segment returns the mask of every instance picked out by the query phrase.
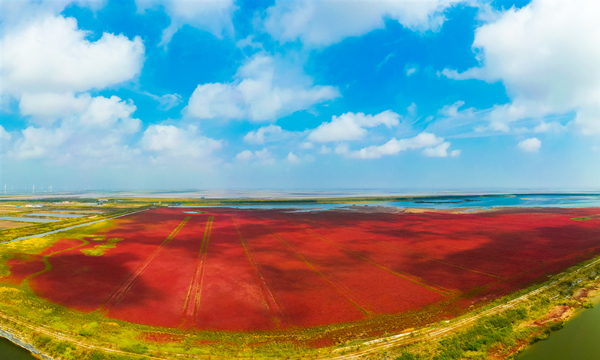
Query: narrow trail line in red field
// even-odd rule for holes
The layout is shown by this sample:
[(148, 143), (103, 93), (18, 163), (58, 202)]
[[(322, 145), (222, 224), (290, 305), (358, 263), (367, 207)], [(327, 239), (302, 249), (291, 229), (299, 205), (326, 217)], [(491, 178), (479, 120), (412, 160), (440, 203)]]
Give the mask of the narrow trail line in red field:
[(237, 232), (247, 258), (256, 272), (259, 282), (262, 295), (267, 306), (277, 327), (285, 327), (289, 322), (268, 285), (253, 254), (249, 244), (241, 232), (234, 217), (230, 216)]
[(418, 255), (424, 259), (444, 264), (449, 266), (468, 271), (490, 277), (498, 279), (504, 279), (504, 277), (500, 276), (490, 273), (473, 269), (471, 268), (455, 264), (444, 260), (438, 259), (434, 257), (428, 256), (412, 251), (408, 250), (396, 245), (385, 242), (387, 241), (383, 241), (373, 238), (369, 238), (370, 241), (376, 242), (386, 247), (393, 248), (407, 254), (412, 255)]
[(105, 304), (101, 307), (100, 311), (107, 311), (120, 301), (125, 295), (139, 277), (146, 269), (152, 261), (160, 252), (164, 246), (171, 242), (188, 221), (192, 217), (188, 216), (179, 224), (165, 240), (157, 246), (157, 247), (135, 271), (129, 275), (127, 279), (118, 287), (108, 299)]
[(44, 255), (42, 258), (45, 268), (38, 272), (29, 275), (23, 280), (28, 288), (29, 286), (29, 281), (35, 277), (51, 270), (52, 266), (49, 261), (50, 257), (54, 255), (70, 251), (71, 250), (85, 246), (89, 244), (89, 241), (82, 239), (77, 239), (83, 243), (68, 248), (53, 252), (49, 254)]
[(207, 222), (196, 264), (195, 271), (188, 290), (183, 311), (183, 317), (181, 326), (185, 326), (186, 322), (191, 324), (195, 322), (200, 304), (205, 260), (207, 255), (207, 251), (214, 216), (210, 216)]
[(376, 313), (375, 309), (365, 301), (352, 294), (351, 291), (344, 286), (328, 278), (321, 272), (299, 251), (281, 236), (273, 231), (272, 228), (265, 224), (262, 224), (265, 228), (291, 251), (304, 263), (313, 271), (330, 285), (340, 294), (350, 301), (356, 308), (365, 314), (368, 315)]
[(418, 279), (413, 276), (409, 274), (403, 273), (393, 270), (388, 267), (377, 262), (361, 254), (323, 236), (314, 232), (309, 227), (303, 227), (308, 233), (321, 240), (327, 242), (336, 246), (350, 254), (359, 258), (371, 264), (414, 283), (433, 291), (445, 296), (451, 295), (453, 293), (452, 290), (447, 289), (437, 285), (427, 283), (421, 279)]

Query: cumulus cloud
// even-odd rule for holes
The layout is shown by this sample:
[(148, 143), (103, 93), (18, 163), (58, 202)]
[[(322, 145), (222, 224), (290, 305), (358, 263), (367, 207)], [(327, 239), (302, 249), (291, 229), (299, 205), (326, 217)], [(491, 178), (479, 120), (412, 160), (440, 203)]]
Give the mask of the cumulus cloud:
[(236, 159), (240, 161), (247, 161), (251, 159), (254, 155), (252, 151), (248, 150), (243, 150), (243, 151), (239, 153), (236, 155)]
[(0, 125), (0, 155), (4, 155), (5, 151), (8, 151), (12, 137), (11, 134), (6, 131), (2, 125)]
[(547, 122), (541, 121), (539, 125), (538, 125), (532, 130), (536, 133), (540, 133), (551, 132), (558, 133), (566, 131), (566, 126), (564, 126), (558, 122), (555, 121), (551, 122)]
[(289, 152), (287, 156), (287, 161), (291, 163), (296, 163), (300, 162), (300, 161), (299, 157), (294, 154), (293, 152)]
[(445, 68), (442, 74), (453, 79), (481, 79), (489, 82), (502, 81), (512, 102), (494, 107), (489, 116), (492, 129), (506, 131), (510, 130), (510, 123), (521, 119), (542, 117), (551, 114), (563, 114), (576, 111), (575, 125), (580, 132), (588, 134), (600, 133), (600, 58), (600, 49), (598, 42), (600, 27), (597, 16), (600, 11), (600, 3), (592, 1), (569, 1), (555, 2), (535, 0), (521, 9), (512, 8), (501, 13), (490, 22), (476, 29), (473, 48), (477, 50), (481, 66), (461, 72)]
[(445, 105), (437, 112), (445, 117), (454, 119), (457, 118), (466, 118), (473, 117), (474, 108), (470, 108), (459, 110), (465, 103), (465, 102), (461, 100), (449, 105)]
[(447, 149), (451, 146), (449, 142), (444, 142), (439, 145), (432, 148), (426, 148), (423, 150), (423, 154), (429, 157), (447, 157), (448, 155)]
[(271, 153), (266, 147), (261, 150), (253, 152), (249, 150), (245, 150), (241, 152), (236, 155), (236, 160), (244, 162), (248, 162), (254, 160), (260, 163), (265, 164), (273, 164), (275, 161)]
[(1, 124), (0, 127), (0, 141), (4, 142), (5, 141), (10, 141), (11, 137), (11, 135), (7, 132), (5, 130), (3, 126)]
[(309, 134), (308, 139), (315, 142), (324, 142), (349, 141), (362, 139), (367, 133), (367, 128), (371, 128), (383, 125), (390, 128), (399, 124), (400, 115), (389, 110), (383, 112), (375, 115), (366, 115), (363, 113), (353, 113), (349, 112), (341, 115), (332, 117), (332, 121), (323, 123)]
[(406, 72), (406, 76), (408, 77), (412, 75), (417, 72), (417, 67), (407, 67)]
[[(444, 157), (448, 156), (447, 150), (450, 146), (450, 142), (444, 142), (444, 139), (431, 133), (423, 132), (412, 138), (398, 140), (394, 138), (382, 145), (378, 146), (371, 146), (355, 151), (348, 152), (349, 156), (354, 158), (367, 159), (379, 158), (386, 155), (395, 155), (403, 151), (419, 149), (424, 149), (423, 152), (425, 156), (440, 157)], [(457, 156), (461, 153), (454, 153), (453, 156)]]
[[(80, 97), (66, 96), (62, 100), (61, 106), (48, 110), (44, 96), (39, 97), (41, 104), (37, 108), (34, 103), (25, 102), (25, 111), (32, 116), (31, 122), (34, 124), (21, 131), (20, 137), (15, 140), (15, 156), (20, 159), (44, 158), (48, 160), (61, 162), (78, 161), (82, 163), (98, 162), (119, 162), (123, 160), (130, 160), (140, 152), (127, 146), (127, 139), (140, 130), (141, 120), (131, 117), (136, 108), (132, 101), (126, 102), (115, 96), (108, 98), (100, 96), (93, 98), (86, 94)], [(52, 121), (46, 120), (50, 113), (54, 117)], [(69, 105), (68, 100), (75, 104)]]
[(383, 28), (385, 24), (384, 19), (392, 19), (397, 21), (405, 27), (414, 31), (438, 31), (445, 20), (444, 11), (461, 0), (408, 1), (346, 1), (342, 2), (329, 0), (321, 1), (312, 0), (298, 1), (283, 1), (279, 0), (267, 10), (267, 14), (264, 24), (266, 30), (272, 37), (281, 42), (287, 42), (299, 40), (307, 46), (316, 47), (327, 46), (338, 42), (347, 37), (360, 36), (373, 30)]
[(50, 125), (60, 119), (69, 121), (69, 123), (84, 127), (102, 128), (107, 129), (113, 126), (121, 119), (127, 119), (136, 109), (135, 105), (130, 101), (126, 102), (115, 96), (108, 98), (100, 96), (98, 97), (92, 97), (87, 93), (76, 96), (70, 93), (62, 94), (49, 93), (33, 94), (26, 93), (22, 95), (20, 105), (20, 114), (31, 116), (30, 122), (40, 125)]
[(518, 148), (526, 152), (537, 152), (541, 146), (541, 141), (534, 137), (533, 138), (529, 138), (522, 141), (518, 143)]
[(130, 80), (140, 73), (144, 58), (144, 46), (139, 36), (131, 40), (124, 36), (104, 33), (98, 41), (91, 42), (86, 39), (88, 32), (78, 29), (75, 18), (55, 17), (51, 16), (29, 23), (25, 26), (7, 30), (0, 41), (3, 59), (0, 63), (0, 75), (2, 79), (2, 92), (18, 96), (22, 93), (50, 92), (59, 93), (86, 91), (92, 89), (100, 89)]
[(311, 78), (303, 73), (301, 68), (281, 60), (262, 54), (257, 54), (247, 63), (238, 69), (234, 83), (211, 83), (198, 85), (191, 97), (185, 111), (188, 116), (201, 119), (247, 119), (251, 121), (272, 121), (300, 110), (305, 110), (316, 104), (322, 103), (340, 96), (339, 92), (335, 87), (314, 85)]
[(161, 41), (158, 46), (168, 45), (173, 35), (184, 25), (189, 25), (198, 29), (207, 31), (220, 38), (226, 34), (233, 34), (234, 31), (232, 21), (233, 14), (237, 8), (233, 0), (206, 1), (196, 0), (181, 1), (173, 0), (136, 0), (138, 11), (142, 12), (149, 8), (161, 6), (172, 21), (168, 28), (163, 30)]
[(272, 139), (277, 139), (281, 137), (284, 133), (281, 127), (271, 124), (249, 132), (244, 136), (244, 141), (251, 144), (265, 144), (265, 136)]
[(140, 142), (142, 149), (153, 153), (159, 158), (175, 158), (183, 161), (190, 159), (207, 158), (214, 150), (218, 149), (222, 146), (221, 141), (216, 140), (200, 135), (196, 126), (190, 125), (185, 128), (181, 128), (173, 125), (150, 125), (144, 132), (143, 136)]
[(17, 1), (4, 1), (1, 3), (0, 22), (0, 28), (5, 31), (8, 29), (32, 22), (45, 17), (58, 15), (69, 5), (74, 4), (80, 7), (86, 7), (94, 11), (98, 10), (106, 4), (107, 0), (54, 0), (50, 1), (30, 0), (19, 0)]

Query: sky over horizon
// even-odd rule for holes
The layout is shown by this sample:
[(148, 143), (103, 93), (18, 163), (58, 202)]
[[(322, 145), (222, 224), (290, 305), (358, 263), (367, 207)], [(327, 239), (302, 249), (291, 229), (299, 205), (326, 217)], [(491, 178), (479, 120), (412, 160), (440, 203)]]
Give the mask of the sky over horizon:
[(13, 191), (46, 190), (51, 185), (55, 190), (306, 189), (483, 190), (600, 190), (600, 1), (478, 1), (442, 0), (420, 1), (240, 1), (94, 0), (16, 1), (0, 1), (0, 97), (1, 185)]

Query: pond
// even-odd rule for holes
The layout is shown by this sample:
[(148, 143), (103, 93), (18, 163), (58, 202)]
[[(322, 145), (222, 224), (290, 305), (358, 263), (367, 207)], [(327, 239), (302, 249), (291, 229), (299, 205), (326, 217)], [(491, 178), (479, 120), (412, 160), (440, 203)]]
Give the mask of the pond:
[(528, 348), (516, 358), (519, 360), (596, 360), (600, 359), (600, 305), (595, 298), (595, 307), (591, 309), (581, 311), (573, 318), (565, 323), (565, 326), (561, 330), (551, 333), (548, 339), (536, 343)]
[(0, 359), (23, 360), (36, 360), (36, 358), (27, 350), (15, 344), (8, 340), (0, 337)]

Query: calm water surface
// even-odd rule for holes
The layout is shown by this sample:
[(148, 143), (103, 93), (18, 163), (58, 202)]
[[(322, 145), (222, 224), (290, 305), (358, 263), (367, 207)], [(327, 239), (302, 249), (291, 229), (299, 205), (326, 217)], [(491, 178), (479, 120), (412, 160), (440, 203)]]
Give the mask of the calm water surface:
[(600, 359), (600, 304), (596, 302), (595, 307), (591, 309), (582, 311), (577, 316), (566, 322), (564, 328), (556, 332), (551, 333), (548, 339), (538, 342), (531, 346), (518, 356), (517, 360), (596, 360)]
[(37, 360), (29, 351), (14, 344), (8, 340), (4, 338), (0, 338), (0, 359), (5, 360)]

